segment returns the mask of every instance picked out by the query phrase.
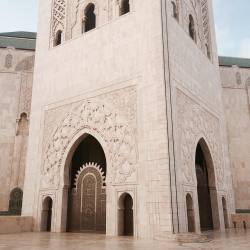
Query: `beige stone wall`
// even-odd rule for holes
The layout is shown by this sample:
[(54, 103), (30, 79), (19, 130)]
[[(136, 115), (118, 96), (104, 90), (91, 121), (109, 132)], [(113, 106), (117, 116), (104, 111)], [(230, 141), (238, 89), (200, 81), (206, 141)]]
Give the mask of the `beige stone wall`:
[[(16, 187), (23, 189), (25, 167), (26, 149), (27, 145), (28, 127), (32, 89), (34, 56), (34, 52), (24, 51), (8, 48), (6, 49), (0, 49), (0, 171), (0, 211), (4, 211), (8, 210), (9, 200), (9, 195), (12, 189)], [(20, 119), (22, 113), (27, 113), (27, 119)]]
[[(77, 138), (88, 132), (94, 135), (106, 150), (108, 178), (107, 193), (107, 235), (118, 235), (117, 217), (119, 197), (126, 191), (134, 198), (135, 234), (144, 237), (152, 236), (162, 231), (171, 231), (172, 227), (168, 167), (167, 139), (164, 85), (163, 79), (161, 30), (160, 1), (152, 5), (152, 0), (140, 1), (133, 0), (131, 6), (132, 12), (121, 17), (114, 15), (110, 16), (109, 8), (103, 6), (98, 8), (100, 16), (97, 22), (97, 28), (85, 34), (80, 35), (54, 48), (49, 48), (51, 31), (50, 26), (51, 7), (52, 1), (40, 1), (40, 14), (33, 95), (29, 144), (24, 193), (23, 215), (30, 215), (35, 217), (35, 227), (38, 231), (40, 227), (41, 208), (44, 198), (49, 195), (53, 198), (54, 205), (52, 227), (53, 231), (65, 231), (65, 214), (67, 185), (62, 178), (65, 168), (66, 158)], [(61, 151), (60, 145), (65, 145), (63, 141), (52, 132), (60, 129), (62, 119), (66, 119), (75, 106), (81, 116), (81, 111), (87, 104), (89, 110), (98, 110), (95, 116), (97, 123), (92, 125), (85, 117), (78, 116), (81, 125), (85, 125), (86, 129), (77, 127), (77, 120), (73, 119), (74, 126), (64, 126), (68, 140), (67, 147)], [(117, 124), (122, 124), (122, 130), (118, 134), (106, 131), (106, 126), (99, 122), (104, 114), (108, 114), (111, 131)], [(44, 142), (48, 140), (54, 146), (59, 146), (59, 154), (50, 157), (50, 152), (43, 154)], [(120, 155), (115, 146), (112, 151), (112, 143), (107, 143), (113, 135), (118, 137), (119, 141), (122, 145)], [(109, 1), (110, 8), (117, 8), (116, 1)], [(46, 166), (56, 166), (47, 171)], [(47, 120), (54, 113), (54, 120)], [(121, 164), (117, 156), (122, 157)], [(130, 168), (126, 174), (126, 167)]]
[[(197, 144), (201, 137), (205, 140), (211, 155), (215, 176), (212, 201), (214, 210), (215, 227), (224, 230), (223, 220), (222, 197), (226, 199), (230, 215), (234, 208), (224, 115), (215, 41), (211, 1), (208, 1), (207, 12), (203, 13), (200, 6), (191, 1), (179, 1), (179, 23), (172, 16), (170, 1), (135, 0), (131, 1), (131, 12), (119, 18), (119, 1), (96, 1), (97, 28), (81, 35), (81, 13), (90, 1), (55, 1), (63, 8), (57, 8), (54, 17), (51, 12), (52, 2), (40, 0), (38, 35), (29, 142), (24, 193), (23, 216), (34, 216), (35, 230), (40, 230), (43, 202), (49, 196), (53, 199), (52, 231), (58, 232), (65, 231), (67, 204), (69, 160), (77, 141), (86, 133), (92, 134), (102, 145), (107, 159), (107, 235), (118, 235), (118, 201), (125, 191), (133, 197), (134, 222), (135, 236), (151, 237), (167, 232), (187, 232), (187, 222), (185, 196), (190, 193), (194, 202), (196, 231), (199, 232), (199, 217), (194, 157)], [(191, 12), (196, 19), (197, 45), (188, 36), (188, 17)], [(63, 29), (63, 44), (53, 48), (54, 36), (57, 29)], [(206, 42), (211, 48), (211, 60), (207, 55), (205, 49)], [(209, 20), (204, 24), (201, 20)]]
[(238, 68), (236, 65), (231, 67), (220, 67), (221, 78), (223, 90), (223, 99), (227, 121), (227, 126), (230, 157), (233, 174), (233, 182), (235, 194), (236, 209), (242, 210), (250, 210), (250, 192), (249, 188), (250, 184), (249, 174), (250, 168), (250, 156), (249, 152), (250, 132), (250, 69)]
[[(203, 25), (201, 24), (196, 28), (200, 39), (195, 43), (190, 37), (188, 33), (188, 15), (195, 13), (195, 9), (187, 3), (192, 1), (180, 1), (179, 9), (180, 15), (179, 20), (174, 19), (169, 10), (166, 30), (167, 34), (166, 41), (169, 43), (166, 45), (169, 55), (168, 61), (170, 69), (170, 74), (165, 75), (170, 83), (166, 90), (172, 92), (167, 96), (172, 99), (169, 103), (172, 107), (172, 116), (168, 121), (173, 125), (173, 145), (174, 149), (173, 153), (174, 169), (175, 174), (172, 179), (176, 178), (177, 188), (176, 198), (178, 202), (178, 227), (181, 232), (187, 232), (187, 221), (186, 194), (191, 194), (194, 204), (196, 231), (198, 232), (200, 228), (199, 217), (199, 209), (197, 193), (197, 185), (195, 169), (195, 152), (197, 144), (202, 137), (207, 145), (211, 155), (213, 168), (215, 173), (215, 186), (216, 192), (211, 190), (214, 227), (223, 230), (224, 226), (222, 203), (222, 197), (225, 197), (229, 214), (234, 212), (234, 202), (231, 171), (229, 161), (226, 132), (226, 124), (224, 115), (216, 46), (211, 1), (208, 1), (209, 34), (210, 40), (211, 57), (210, 59), (204, 51), (204, 40), (202, 36)], [(169, 4), (166, 9), (171, 10), (171, 5)], [(199, 20), (199, 12), (195, 20)]]

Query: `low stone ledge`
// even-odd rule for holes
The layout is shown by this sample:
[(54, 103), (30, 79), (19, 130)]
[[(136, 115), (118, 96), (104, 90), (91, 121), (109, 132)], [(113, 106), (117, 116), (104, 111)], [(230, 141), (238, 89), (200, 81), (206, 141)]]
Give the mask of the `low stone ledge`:
[(12, 216), (0, 216), (0, 234), (10, 234), (14, 233), (31, 232), (33, 229), (33, 217)]
[(236, 213), (238, 214), (234, 214), (232, 215), (232, 219), (233, 227), (235, 228), (239, 228), (250, 229), (250, 213)]

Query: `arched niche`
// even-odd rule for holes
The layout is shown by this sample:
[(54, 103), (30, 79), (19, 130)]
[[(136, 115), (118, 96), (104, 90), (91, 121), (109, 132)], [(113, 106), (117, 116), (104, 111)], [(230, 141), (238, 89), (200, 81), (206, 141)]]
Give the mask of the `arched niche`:
[(119, 13), (120, 16), (124, 15), (130, 12), (130, 0), (121, 0), (120, 4)]
[(223, 209), (224, 223), (226, 229), (229, 228), (229, 223), (228, 214), (227, 203), (225, 197), (222, 197), (222, 205)]
[(17, 187), (13, 189), (10, 194), (9, 207), (9, 214), (12, 215), (21, 215), (22, 207), (23, 191), (19, 188)]
[(96, 28), (96, 17), (95, 8), (96, 8), (94, 3), (89, 3), (84, 10), (83, 27), (83, 32), (87, 32), (91, 30)]
[(133, 236), (134, 234), (134, 217), (133, 204), (134, 202), (132, 196), (128, 193), (122, 193), (124, 194), (120, 195), (118, 202), (118, 235), (121, 236)]
[(189, 32), (189, 36), (193, 39), (192, 40), (196, 42), (196, 32), (194, 19), (192, 15), (190, 13), (189, 18), (189, 24), (188, 28)]
[(62, 30), (58, 30), (55, 35), (54, 40), (54, 46), (58, 46), (62, 44), (62, 37), (63, 33)]
[(191, 232), (192, 233), (196, 231), (195, 228), (195, 217), (194, 208), (193, 199), (191, 195), (191, 194), (188, 193), (186, 196), (186, 202), (187, 216), (188, 228), (188, 232)]
[(53, 211), (53, 201), (51, 197), (49, 196), (47, 196), (47, 197), (43, 199), (42, 205), (41, 218), (41, 223), (40, 230), (43, 232), (51, 232)]

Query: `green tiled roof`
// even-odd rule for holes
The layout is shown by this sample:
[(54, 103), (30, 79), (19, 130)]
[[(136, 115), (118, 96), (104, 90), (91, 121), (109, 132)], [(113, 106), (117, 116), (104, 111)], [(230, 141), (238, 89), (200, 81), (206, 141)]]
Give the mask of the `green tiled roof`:
[(234, 65), (236, 65), (241, 68), (250, 68), (250, 59), (244, 58), (228, 57), (219, 57), (219, 65), (221, 66), (225, 66), (230, 67)]
[(36, 46), (36, 33), (32, 32), (31, 32), (17, 31), (19, 32), (14, 32), (0, 33), (0, 48), (13, 47), (17, 49), (30, 50), (35, 50)]
[(0, 33), (0, 36), (11, 37), (20, 38), (35, 39), (36, 39), (36, 35), (38, 35), (34, 32), (20, 31), (15, 31), (17, 32), (10, 32)]

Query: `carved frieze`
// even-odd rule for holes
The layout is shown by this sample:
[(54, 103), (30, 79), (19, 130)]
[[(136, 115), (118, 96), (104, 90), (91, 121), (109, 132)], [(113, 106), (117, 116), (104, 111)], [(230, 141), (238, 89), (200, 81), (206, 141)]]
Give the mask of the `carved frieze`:
[(224, 163), (222, 160), (223, 157), (220, 130), (220, 124), (219, 119), (208, 112), (190, 98), (185, 95), (179, 90), (177, 93), (177, 107), (178, 113), (177, 120), (178, 138), (180, 153), (180, 157), (181, 161), (180, 164), (183, 182), (185, 184), (190, 185), (194, 185), (196, 181), (195, 165), (195, 153), (198, 141), (202, 136), (206, 140), (210, 150), (215, 170), (215, 174), (217, 179), (217, 183), (222, 187), (224, 180)]
[(60, 30), (64, 31), (65, 29), (66, 11), (66, 0), (55, 0), (53, 1), (52, 12), (52, 19), (51, 36), (53, 40), (55, 36), (57, 31)]
[(45, 118), (45, 124), (43, 146), (42, 186), (42, 188), (47, 188), (52, 187), (57, 188), (60, 182), (59, 175), (61, 168), (64, 168), (62, 159), (68, 146), (72, 141), (74, 136), (85, 130), (92, 131), (104, 140), (106, 148), (106, 158), (111, 160), (107, 163), (108, 169), (108, 173), (110, 173), (112, 183), (121, 183), (135, 181), (135, 176), (137, 160), (136, 131), (136, 90), (132, 87), (88, 99), (69, 104), (58, 108), (46, 111)]

